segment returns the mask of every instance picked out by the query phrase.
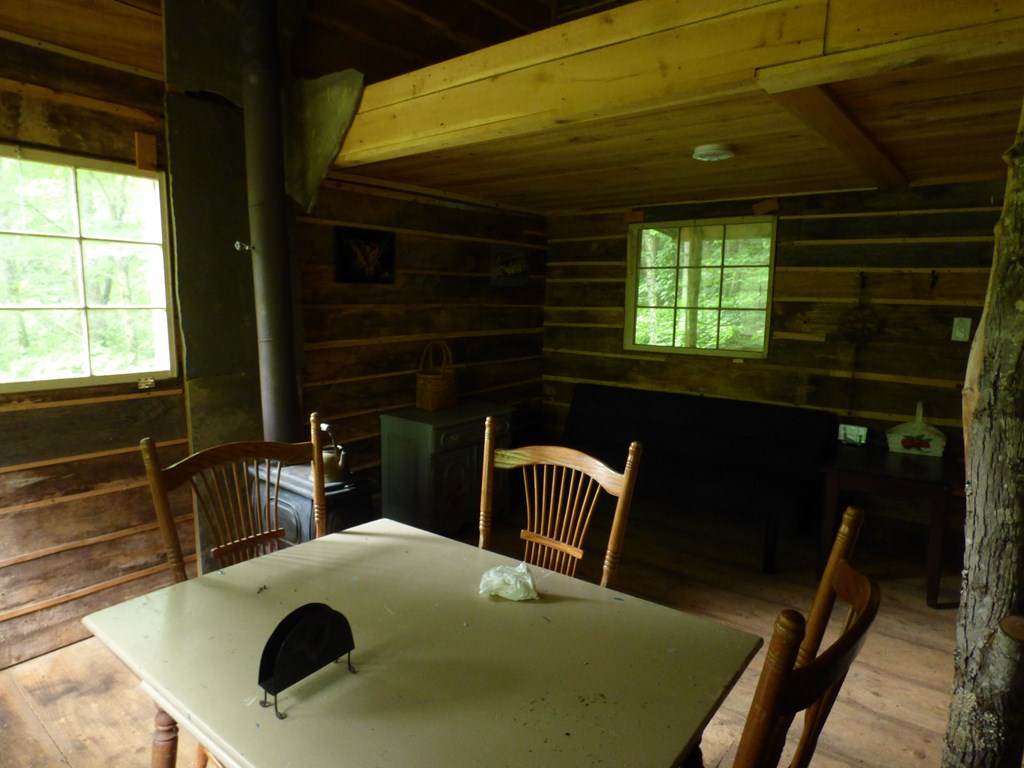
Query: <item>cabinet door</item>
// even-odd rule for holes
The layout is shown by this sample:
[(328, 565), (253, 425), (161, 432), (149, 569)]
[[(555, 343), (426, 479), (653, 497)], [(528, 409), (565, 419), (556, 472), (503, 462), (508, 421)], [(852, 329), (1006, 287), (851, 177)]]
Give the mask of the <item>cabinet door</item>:
[(481, 465), (480, 460), (481, 446), (471, 445), (457, 450), (438, 453), (435, 457), (434, 474), (433, 527), (441, 533), (454, 533), (465, 525), (478, 521)]

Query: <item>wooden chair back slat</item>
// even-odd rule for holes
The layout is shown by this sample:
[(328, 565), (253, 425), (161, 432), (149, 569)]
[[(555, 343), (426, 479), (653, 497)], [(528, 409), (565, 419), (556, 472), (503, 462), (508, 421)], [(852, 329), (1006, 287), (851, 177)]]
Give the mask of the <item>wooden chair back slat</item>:
[[(804, 711), (803, 726), (789, 768), (807, 768), (824, 725), (852, 664), (858, 655), (879, 609), (880, 593), (877, 584), (850, 564), (849, 557), (863, 518), (860, 509), (848, 508), (807, 619), (795, 610), (785, 609), (777, 619), (764, 664), (734, 759), (733, 768), (774, 768), (781, 759), (789, 730), (797, 714)], [(824, 650), (819, 652), (836, 599), (850, 606), (837, 636)]]
[(584, 543), (595, 512), (602, 497), (606, 495), (617, 499), (602, 569), (601, 585), (607, 586), (617, 569), (642, 449), (638, 441), (630, 444), (624, 470), (619, 473), (592, 456), (568, 447), (539, 445), (516, 448), (497, 448), (495, 440), (496, 422), (489, 416), (485, 422), (480, 522), (480, 548), (489, 547), (493, 512), (494, 470), (520, 470), (524, 492), (526, 524), (520, 534), (524, 542), (524, 561), (551, 570), (573, 576), (584, 555)]
[(285, 533), (279, 523), (278, 502), (284, 466), (296, 464), (311, 466), (316, 536), (326, 535), (327, 530), (322, 437), (318, 413), (310, 416), (310, 442), (286, 443), (267, 441), (243, 441), (219, 445), (199, 451), (165, 468), (160, 467), (155, 444), (150, 438), (144, 438), (140, 445), (168, 563), (176, 581), (185, 581), (187, 574), (169, 496), (171, 492), (183, 487), (191, 488), (195, 512), (209, 532), (213, 543), (210, 553), (220, 567), (231, 565), (277, 550)]

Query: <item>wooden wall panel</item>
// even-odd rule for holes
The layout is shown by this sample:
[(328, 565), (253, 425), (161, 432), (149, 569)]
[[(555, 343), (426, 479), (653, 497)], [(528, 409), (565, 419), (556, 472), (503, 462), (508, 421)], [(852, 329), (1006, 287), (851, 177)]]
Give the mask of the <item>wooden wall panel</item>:
[(46, 609), (5, 618), (2, 625), (5, 643), (0, 644), (0, 668), (9, 666), (88, 637), (90, 633), (81, 622), (82, 617), (98, 610), (173, 583), (172, 574), (163, 566), (150, 571), (139, 570), (112, 582), (98, 585), (96, 591), (86, 591), (70, 599), (55, 603)]
[(146, 114), (133, 114), (131, 121), (126, 121), (123, 117), (77, 105), (65, 105), (32, 92), (25, 94), (0, 91), (0, 140), (27, 144), (126, 161), (134, 160), (134, 132), (158, 135), (163, 130), (160, 122), (152, 119)]
[(64, 403), (49, 403), (39, 406), (0, 406), (0, 431), (13, 437), (0, 444), (0, 466), (18, 465), (35, 461), (92, 454), (132, 446), (137, 448), (139, 440), (147, 435), (159, 441), (182, 436), (181, 427), (184, 420), (183, 402), (180, 390), (175, 389), (155, 393), (127, 394), (112, 397), (79, 399), (72, 394)]
[[(299, 255), (304, 334), (303, 397), (305, 410), (317, 410), (330, 424), (349, 455), (352, 467), (375, 483), (379, 478), (379, 414), (415, 404), (415, 374), (427, 343), (441, 339), (452, 347), (459, 397), (515, 405), (517, 430), (525, 431), (540, 423), (543, 365), (545, 221), (537, 216), (404, 191), (370, 188), (340, 180), (325, 182), (314, 210), (298, 219), (295, 236)], [(334, 278), (334, 227), (344, 225), (395, 233), (395, 282), (388, 284), (337, 283)], [(530, 274), (518, 285), (491, 280), (493, 249), (514, 249), (525, 256)]]
[[(5, 509), (2, 516), (4, 531), (1, 538), (5, 551), (14, 552), (16, 547), (21, 553), (51, 553), (55, 550), (73, 548), (85, 541), (155, 523), (149, 490), (144, 478), (137, 478), (120, 489), (70, 496), (56, 501), (50, 500)], [(10, 597), (10, 592), (5, 592), (5, 598)], [(22, 554), (14, 557), (26, 557)]]
[[(163, 553), (155, 523), (134, 530), (130, 535), (99, 541), (72, 549), (57, 551), (31, 561), (13, 577), (10, 568), (0, 569), (0, 588), (5, 594), (5, 613), (61, 595), (78, 593), (100, 583), (108, 582), (131, 571), (159, 567), (164, 561)], [(62, 574), (59, 592), (55, 591), (51, 578), (54, 573)], [(139, 556), (140, 551), (147, 554), (143, 557)]]
[[(545, 309), (545, 425), (557, 435), (571, 401), (573, 383), (584, 381), (825, 409), (852, 423), (868, 425), (873, 440), (884, 441), (884, 431), (895, 424), (913, 420), (917, 402), (922, 401), (926, 420), (946, 431), (951, 453), (961, 452), (960, 397), (969, 344), (950, 341), (953, 317), (969, 317), (976, 329), (986, 293), (993, 246), (993, 229), (1000, 212), (1003, 184), (994, 182), (868, 192), (852, 192), (780, 198), (774, 201), (738, 200), (552, 217), (549, 222), (548, 287)], [(662, 221), (752, 214), (762, 203), (776, 210), (779, 220), (769, 356), (764, 360), (627, 352), (622, 349), (625, 293), (626, 228), (629, 221)], [(843, 319), (860, 304), (876, 314), (880, 332), (861, 341), (851, 338)]]

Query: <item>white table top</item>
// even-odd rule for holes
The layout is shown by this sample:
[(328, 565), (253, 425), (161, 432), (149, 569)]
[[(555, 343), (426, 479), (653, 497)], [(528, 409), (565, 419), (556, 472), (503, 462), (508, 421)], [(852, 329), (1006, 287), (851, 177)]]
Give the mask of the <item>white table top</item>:
[[(480, 575), (495, 565), (517, 565), (514, 560), (388, 520), (379, 520), (150, 593), (85, 617), (86, 626), (140, 677), (153, 699), (228, 766), (415, 766), (419, 768), (465, 766), (667, 766), (689, 749), (762, 642), (758, 637), (583, 581), (533, 568), (540, 600), (515, 602), (478, 594)], [(354, 637), (353, 674), (343, 664), (331, 664), (283, 691), (277, 699), (286, 720), (259, 706), (258, 668), (265, 643), (280, 620), (300, 605), (323, 601), (349, 618)]]

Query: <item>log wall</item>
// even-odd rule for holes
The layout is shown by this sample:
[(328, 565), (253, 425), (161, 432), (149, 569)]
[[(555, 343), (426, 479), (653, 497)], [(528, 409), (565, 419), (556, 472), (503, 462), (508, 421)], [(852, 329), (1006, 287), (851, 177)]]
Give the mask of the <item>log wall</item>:
[[(540, 423), (541, 401), (545, 242), (545, 222), (543, 217), (406, 191), (371, 189), (341, 180), (327, 181), (311, 214), (297, 217), (296, 238), (301, 275), (305, 358), (301, 379), (305, 411), (317, 410), (331, 424), (354, 469), (379, 481), (379, 415), (415, 404), (416, 376), (424, 349), (433, 340), (444, 340), (453, 349), (458, 397), (516, 406), (513, 429), (528, 435)], [(386, 284), (337, 282), (334, 273), (334, 233), (336, 225), (395, 233), (395, 282)], [(529, 274), (520, 282), (492, 278), (494, 252), (511, 250), (525, 256)]]
[[(556, 434), (565, 418), (574, 383), (585, 381), (823, 409), (839, 414), (844, 422), (869, 426), (871, 440), (884, 442), (885, 429), (914, 419), (917, 403), (922, 401), (926, 421), (945, 431), (952, 454), (962, 453), (960, 398), (969, 344), (951, 341), (953, 317), (969, 317), (976, 328), (984, 301), (1003, 186), (1001, 182), (878, 192), (857, 192), (751, 201), (651, 207), (643, 210), (556, 216), (549, 220), (548, 290), (545, 311), (545, 412), (549, 426)], [(769, 355), (762, 360), (687, 355), (623, 352), (627, 221), (658, 221), (773, 212), (779, 216)], [(877, 319), (877, 332), (857, 336), (856, 316)]]

